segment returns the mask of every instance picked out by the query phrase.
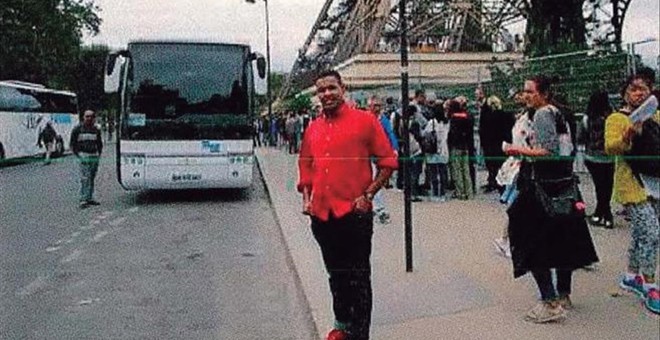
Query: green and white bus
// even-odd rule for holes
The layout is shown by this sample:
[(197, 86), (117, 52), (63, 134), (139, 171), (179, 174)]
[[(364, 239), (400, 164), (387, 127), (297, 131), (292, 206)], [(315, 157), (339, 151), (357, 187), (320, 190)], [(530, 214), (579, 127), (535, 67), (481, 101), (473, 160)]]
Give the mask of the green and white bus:
[(45, 152), (45, 148), (40, 148), (37, 144), (39, 134), (49, 121), (57, 133), (54, 148), (54, 156), (61, 156), (69, 147), (69, 140), (71, 132), (79, 121), (77, 95), (71, 92), (49, 89), (42, 85), (18, 81), (0, 81), (0, 163), (21, 158), (37, 156)]

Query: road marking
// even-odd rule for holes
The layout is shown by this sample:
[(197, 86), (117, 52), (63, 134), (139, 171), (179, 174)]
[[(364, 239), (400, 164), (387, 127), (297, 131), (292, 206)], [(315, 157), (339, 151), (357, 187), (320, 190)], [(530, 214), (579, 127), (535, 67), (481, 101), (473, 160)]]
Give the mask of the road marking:
[(109, 222), (110, 225), (114, 227), (116, 227), (122, 224), (127, 218), (125, 217), (121, 217)]
[(18, 297), (19, 296), (27, 296), (32, 294), (42, 289), (47, 286), (48, 282), (48, 278), (40, 275), (34, 280), (26, 286), (17, 292)]
[(134, 213), (138, 211), (139, 209), (139, 207), (134, 207), (128, 210), (129, 213)]
[(81, 230), (85, 231), (93, 229), (96, 227), (92, 224), (91, 224), (89, 225), (88, 225), (80, 227), (80, 231)]
[(92, 239), (93, 242), (98, 242), (110, 232), (107, 231), (101, 231), (97, 233)]
[(75, 260), (81, 256), (83, 252), (80, 250), (74, 250), (73, 252), (61, 260), (61, 263), (67, 263), (71, 262)]
[(81, 306), (89, 305), (95, 302), (100, 302), (100, 298), (96, 298), (92, 299), (88, 299), (82, 300), (78, 302), (78, 305)]
[(53, 252), (58, 250), (61, 249), (61, 246), (49, 246), (51, 247), (47, 247), (45, 251), (48, 252)]

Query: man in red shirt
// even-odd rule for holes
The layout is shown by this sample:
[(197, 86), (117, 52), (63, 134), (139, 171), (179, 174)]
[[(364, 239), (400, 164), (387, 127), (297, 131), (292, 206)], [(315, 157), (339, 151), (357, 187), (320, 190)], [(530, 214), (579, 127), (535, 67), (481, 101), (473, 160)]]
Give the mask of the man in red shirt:
[[(337, 71), (325, 71), (319, 75), (315, 83), (317, 96), (322, 104), (322, 115), (311, 123), (304, 137), (300, 153), (298, 190), (303, 194), (303, 213), (311, 215), (311, 229), (320, 248), (329, 277), (335, 320), (335, 328), (327, 335), (329, 340), (352, 339), (369, 339), (372, 304), (371, 269), (370, 260), (373, 228), (372, 199), (398, 166), (397, 158), (379, 122), (373, 114), (349, 107), (344, 100), (345, 87)], [(372, 158), (376, 163), (378, 172), (374, 180), (371, 167)]]

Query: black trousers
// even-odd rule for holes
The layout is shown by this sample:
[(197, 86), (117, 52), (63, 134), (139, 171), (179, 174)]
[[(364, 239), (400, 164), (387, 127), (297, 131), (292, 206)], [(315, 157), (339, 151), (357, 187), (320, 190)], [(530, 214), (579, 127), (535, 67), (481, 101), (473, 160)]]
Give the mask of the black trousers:
[(492, 188), (497, 188), (500, 186), (497, 184), (496, 177), (498, 172), (504, 162), (501, 158), (493, 159), (500, 155), (486, 155), (485, 165), (488, 172), (487, 185)]
[(585, 164), (592, 177), (594, 184), (596, 193), (597, 203), (596, 208), (594, 212), (594, 216), (603, 217), (609, 220), (613, 219), (610, 202), (613, 190), (614, 168), (614, 163), (600, 163), (588, 161), (585, 160)]
[(371, 267), (370, 258), (372, 247), (373, 223), (373, 217), (372, 213), (364, 214), (351, 213), (340, 218), (331, 218), (325, 222), (313, 217), (311, 223), (313, 235), (320, 247), (325, 265), (329, 276), (329, 283), (333, 301), (333, 309), (336, 321), (347, 324), (351, 340), (358, 340), (369, 339), (372, 305)]
[(571, 292), (572, 276), (573, 269), (556, 269), (557, 282), (556, 283), (556, 287), (552, 279), (552, 273), (550, 269), (534, 269), (532, 273), (540, 292), (543, 301), (551, 301), (555, 300), (559, 297), (569, 296)]

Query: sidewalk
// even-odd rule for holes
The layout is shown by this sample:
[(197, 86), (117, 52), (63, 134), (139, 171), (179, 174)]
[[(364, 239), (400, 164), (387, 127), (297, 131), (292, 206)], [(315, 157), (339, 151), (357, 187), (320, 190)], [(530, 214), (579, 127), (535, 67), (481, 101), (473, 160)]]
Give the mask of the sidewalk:
[[(495, 195), (478, 195), (475, 200), (440, 203), (421, 202), (413, 204), (414, 273), (405, 273), (403, 194), (389, 189), (384, 195), (393, 221), (388, 225), (375, 224), (372, 255), (374, 298), (371, 339), (407, 339), (411, 340), (454, 339), (660, 339), (660, 319), (645, 310), (635, 297), (628, 295), (612, 298), (610, 292), (615, 291), (618, 275), (625, 267), (629, 230), (623, 221), (617, 220), (615, 230), (590, 228), (601, 261), (593, 271), (576, 270), (572, 298), (576, 308), (562, 324), (536, 325), (524, 321), (523, 316), (536, 302), (536, 289), (530, 275), (514, 281), (510, 261), (496, 254), (491, 241), (500, 235), (507, 222), (506, 214)], [(301, 214), (301, 196), (296, 192), (297, 170), (297, 157), (277, 149), (259, 148), (256, 153), (274, 208), (320, 338), (324, 337), (331, 328), (333, 319), (328, 283), (319, 249), (310, 231), (308, 218)], [(594, 193), (590, 179), (586, 178), (582, 181), (584, 195), (588, 202), (593, 202)]]

